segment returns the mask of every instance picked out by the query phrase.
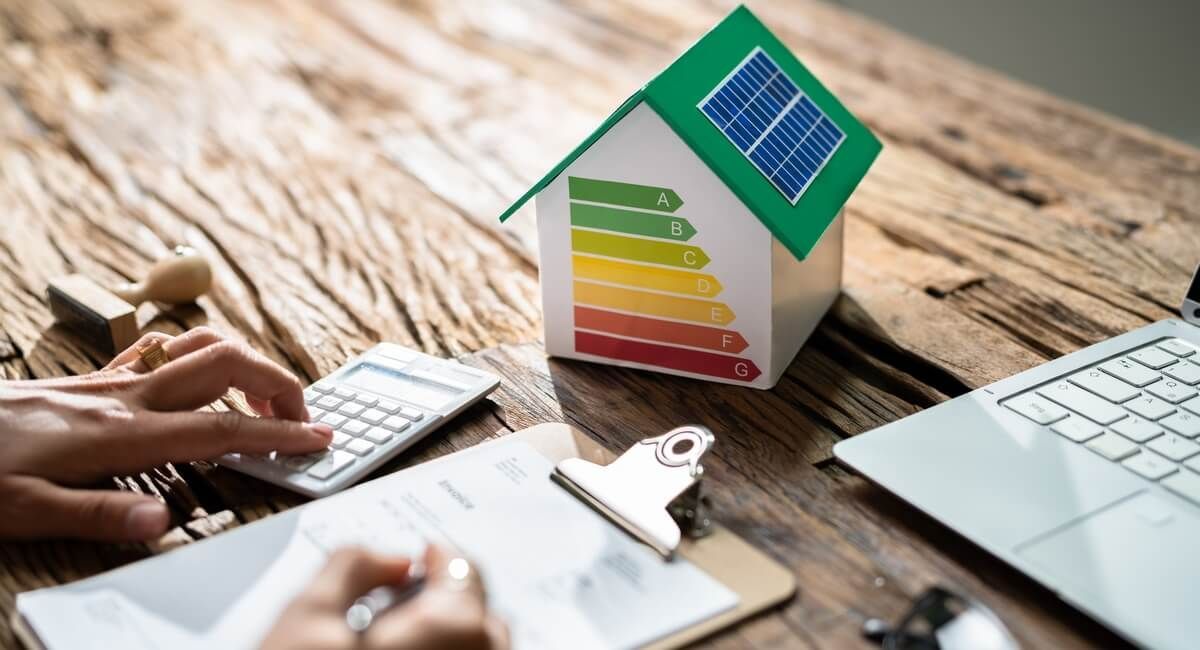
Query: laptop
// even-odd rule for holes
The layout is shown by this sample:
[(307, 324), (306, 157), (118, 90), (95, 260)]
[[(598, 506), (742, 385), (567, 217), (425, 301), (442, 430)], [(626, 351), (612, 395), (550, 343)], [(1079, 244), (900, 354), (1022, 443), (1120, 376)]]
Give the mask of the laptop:
[(1158, 648), (1195, 648), (1200, 625), (1194, 616), (1200, 604), (1200, 267), (1181, 306), (1182, 320), (1170, 319), (1106, 340), (835, 445), (836, 459), (1056, 592), (1060, 597), (1135, 644)]

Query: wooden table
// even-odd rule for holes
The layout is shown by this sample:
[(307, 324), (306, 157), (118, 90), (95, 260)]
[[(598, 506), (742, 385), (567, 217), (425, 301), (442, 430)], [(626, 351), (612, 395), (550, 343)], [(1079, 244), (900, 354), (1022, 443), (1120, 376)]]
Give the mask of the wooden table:
[[(712, 640), (719, 646), (854, 646), (864, 615), (896, 616), (916, 593), (936, 582), (976, 596), (995, 608), (1028, 647), (1114, 646), (1119, 640), (956, 535), (833, 464), (830, 449), (835, 442), (1095, 341), (1172, 314), (1200, 248), (1200, 151), (1013, 82), (840, 10), (814, 2), (761, 2), (753, 8), (885, 142), (884, 153), (848, 206), (845, 292), (775, 391), (761, 392), (575, 362), (546, 361), (542, 355), (532, 208), (501, 228), (496, 215), (635, 87), (669, 62), (729, 9), (728, 3), (645, 3), (623, 0), (472, 2), (320, 1), (3, 2), (0, 115), (0, 374), (13, 379), (88, 372), (104, 362), (53, 326), (42, 296), (48, 277), (77, 270), (110, 282), (139, 274), (177, 243), (191, 244), (215, 262), (217, 287), (196, 306), (160, 313), (150, 305), (139, 312), (147, 327), (173, 332), (204, 323), (246, 340), (311, 381), (378, 340), (392, 340), (490, 368), (507, 380), (501, 390), (385, 472), (466, 446), (500, 432), (551, 420), (571, 421), (615, 449), (687, 420), (708, 424), (721, 438), (708, 467), (719, 519), (797, 572), (802, 590), (792, 603)], [(6, 623), (17, 592), (86, 576), (294, 505), (300, 498), (210, 465), (193, 463), (113, 479), (119, 488), (160, 493), (176, 510), (181, 526), (152, 547), (50, 542), (0, 545), (0, 643), (15, 643)]]

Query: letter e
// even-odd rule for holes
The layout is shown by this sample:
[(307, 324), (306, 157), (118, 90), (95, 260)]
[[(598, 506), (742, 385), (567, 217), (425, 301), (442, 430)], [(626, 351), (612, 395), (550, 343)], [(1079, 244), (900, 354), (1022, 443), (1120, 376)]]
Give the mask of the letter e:
[(722, 309), (719, 307), (713, 307), (711, 310), (712, 321), (718, 323), (722, 322), (724, 317)]

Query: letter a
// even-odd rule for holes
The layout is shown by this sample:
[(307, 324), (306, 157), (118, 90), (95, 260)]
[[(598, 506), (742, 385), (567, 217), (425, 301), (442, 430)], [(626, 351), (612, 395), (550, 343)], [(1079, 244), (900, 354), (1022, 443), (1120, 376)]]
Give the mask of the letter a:
[(665, 192), (660, 192), (660, 196), (656, 204), (659, 205), (670, 207), (670, 202), (666, 196)]

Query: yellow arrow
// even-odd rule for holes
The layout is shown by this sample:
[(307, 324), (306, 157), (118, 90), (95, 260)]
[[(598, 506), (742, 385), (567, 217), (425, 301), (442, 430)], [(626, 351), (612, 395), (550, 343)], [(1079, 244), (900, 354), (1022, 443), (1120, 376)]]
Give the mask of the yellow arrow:
[(618, 287), (607, 286), (576, 280), (574, 284), (574, 301), (580, 304), (703, 323), (726, 325), (736, 318), (732, 310), (724, 303), (674, 296)]
[(573, 255), (573, 265), (575, 277), (649, 289), (707, 297), (713, 297), (721, 293), (723, 287), (714, 276), (706, 274), (631, 263), (607, 259)]

